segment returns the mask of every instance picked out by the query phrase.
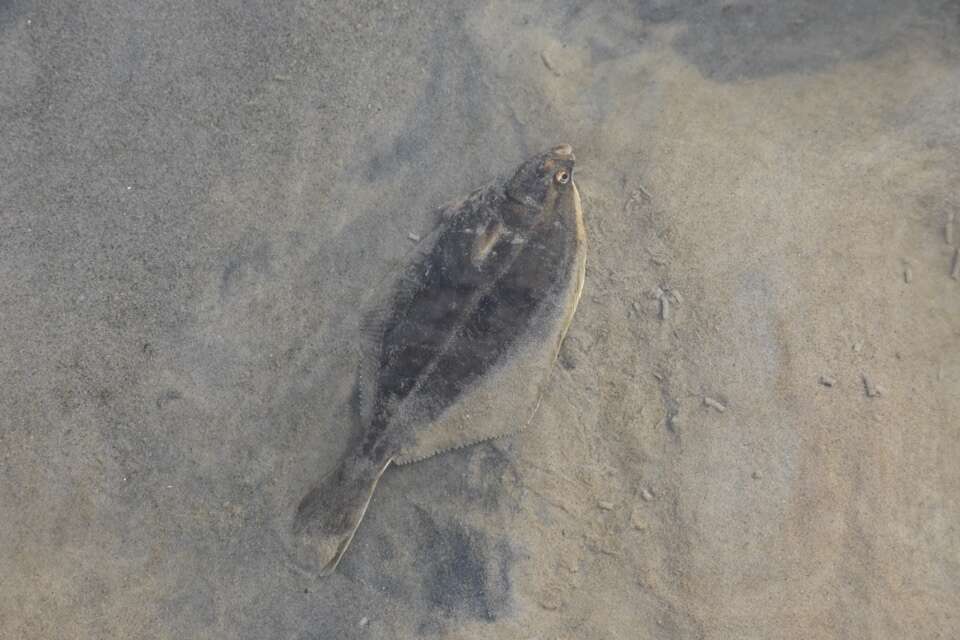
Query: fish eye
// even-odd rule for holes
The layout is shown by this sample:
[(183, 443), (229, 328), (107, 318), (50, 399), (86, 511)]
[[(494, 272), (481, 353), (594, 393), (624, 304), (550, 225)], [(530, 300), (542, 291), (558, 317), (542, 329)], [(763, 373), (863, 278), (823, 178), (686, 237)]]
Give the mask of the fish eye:
[(566, 169), (562, 169), (555, 174), (555, 179), (557, 183), (562, 185), (568, 183), (570, 179), (570, 174)]

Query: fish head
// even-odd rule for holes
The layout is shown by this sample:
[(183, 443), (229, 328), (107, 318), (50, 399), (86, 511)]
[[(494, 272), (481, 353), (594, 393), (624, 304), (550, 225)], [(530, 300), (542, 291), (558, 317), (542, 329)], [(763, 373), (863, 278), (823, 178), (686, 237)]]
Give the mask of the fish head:
[(577, 195), (573, 180), (575, 158), (571, 145), (561, 144), (522, 163), (506, 186), (506, 195), (516, 206), (510, 208), (508, 224), (517, 227), (532, 227), (547, 217), (551, 216), (558, 207), (572, 201)]

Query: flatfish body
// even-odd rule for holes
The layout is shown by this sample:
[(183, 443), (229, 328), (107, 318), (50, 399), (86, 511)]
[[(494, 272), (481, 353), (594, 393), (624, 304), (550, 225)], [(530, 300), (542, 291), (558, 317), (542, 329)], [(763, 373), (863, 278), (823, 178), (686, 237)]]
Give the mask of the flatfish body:
[(583, 289), (586, 241), (579, 196), (573, 180), (574, 154), (566, 144), (525, 161), (509, 180), (480, 189), (460, 203), (442, 210), (435, 230), (420, 245), (414, 256), (367, 316), (362, 331), (369, 343), (358, 369), (359, 431), (338, 466), (306, 494), (298, 507), (293, 527), (299, 560), (324, 575), (333, 571), (352, 539), (384, 470), (392, 463), (405, 464), (447, 450), (515, 432), (527, 424), (535, 412)]

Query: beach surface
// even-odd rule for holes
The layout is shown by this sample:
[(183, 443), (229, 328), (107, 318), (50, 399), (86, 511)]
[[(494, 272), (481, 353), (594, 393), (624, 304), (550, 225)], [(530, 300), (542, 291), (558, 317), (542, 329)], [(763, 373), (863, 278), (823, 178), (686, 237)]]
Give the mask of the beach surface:
[[(663, 639), (960, 638), (960, 7), (956, 0), (547, 2), (207, 2), (188, 4), (11, 0), (0, 9), (0, 639), (245, 638)], [(548, 391), (530, 427), (513, 436), (387, 470), (337, 574), (320, 580), (292, 564), (286, 547), (295, 503), (340, 457), (348, 440), (361, 301), (384, 283), (428, 227), (429, 213), (560, 142), (572, 144), (589, 241), (586, 287)]]

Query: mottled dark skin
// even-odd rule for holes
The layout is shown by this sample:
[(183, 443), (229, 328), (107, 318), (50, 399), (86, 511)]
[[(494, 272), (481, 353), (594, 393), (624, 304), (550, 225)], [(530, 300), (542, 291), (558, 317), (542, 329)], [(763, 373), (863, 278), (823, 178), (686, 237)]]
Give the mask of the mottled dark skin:
[[(569, 180), (563, 185), (555, 177), (557, 171), (572, 175), (573, 159), (547, 159), (525, 163), (505, 191), (494, 189), (482, 193), (479, 207), (461, 213), (445, 231), (432, 252), (416, 264), (415, 273), (423, 274), (413, 292), (399, 294), (382, 338), (374, 417), (363, 444), (362, 452), (377, 463), (395, 455), (403, 443), (388, 432), (395, 406), (413, 392), (430, 394), (429, 413), (422, 418), (430, 420), (455, 401), (460, 394), (502, 358), (526, 327), (545, 294), (565, 275), (563, 266), (573, 248), (563, 238), (572, 237), (563, 220), (553, 221), (543, 203), (557, 191), (571, 188)], [(498, 229), (482, 262), (471, 259), (479, 235), (477, 229)]]
[(415, 440), (418, 429), (430, 424), (489, 371), (507, 358), (513, 345), (527, 334), (539, 307), (554, 301), (574, 269), (573, 253), (577, 250), (575, 218), (562, 214), (576, 197), (573, 182), (574, 157), (571, 149), (566, 144), (524, 162), (508, 182), (477, 191), (457, 208), (446, 211), (431, 249), (412, 263), (391, 297), (376, 344), (376, 371), (372, 386), (372, 401), (358, 442), (331, 475), (305, 496), (298, 509), (294, 530), (310, 539), (325, 541), (316, 550), (326, 572), (332, 570), (345, 550), (383, 470)]

